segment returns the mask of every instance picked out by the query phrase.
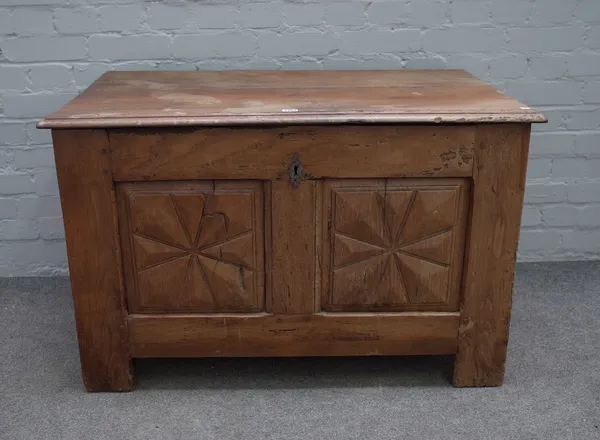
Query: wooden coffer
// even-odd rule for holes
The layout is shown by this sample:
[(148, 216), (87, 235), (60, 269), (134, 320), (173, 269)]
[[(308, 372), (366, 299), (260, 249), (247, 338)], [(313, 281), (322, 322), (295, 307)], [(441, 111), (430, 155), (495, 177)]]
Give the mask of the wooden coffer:
[(303, 356), (456, 354), (455, 384), (459, 386), (500, 385), (503, 379), (515, 259), (522, 204), (530, 126), (544, 117), (461, 71), (429, 72), (125, 72), (104, 74), (93, 86), (62, 109), (45, 119), (39, 126), (52, 128), (65, 225), (84, 381), (88, 390), (127, 390), (133, 386), (132, 358), (223, 356)]

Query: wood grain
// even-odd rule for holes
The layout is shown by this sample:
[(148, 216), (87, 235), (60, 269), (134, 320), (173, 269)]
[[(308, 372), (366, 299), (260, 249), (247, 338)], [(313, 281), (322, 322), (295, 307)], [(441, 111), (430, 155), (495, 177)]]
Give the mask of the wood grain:
[(532, 109), (505, 95), (464, 71), (455, 70), (435, 71), (389, 71), (291, 71), (107, 72), (82, 94), (38, 124), (44, 128), (169, 126), (194, 125), (302, 124), (343, 123), (409, 123), (542, 122), (546, 119)]
[(129, 312), (134, 313), (205, 312), (247, 312), (264, 310), (264, 255), (263, 196), (262, 183), (258, 181), (193, 181), (189, 182), (142, 182), (126, 183), (118, 185), (119, 212)]
[(265, 314), (244, 315), (129, 315), (131, 349), (134, 357), (264, 356), (322, 356), (426, 354), (454, 354), (456, 350), (456, 338), (459, 317), (457, 312), (425, 312), (421, 313), (409, 312), (398, 314), (319, 314), (277, 316)]
[(334, 177), (357, 178), (408, 177), (467, 177), (472, 175), (475, 128), (471, 126), (310, 126), (308, 127), (234, 128), (176, 129), (114, 130), (109, 132), (114, 179), (120, 181), (149, 180), (240, 179), (273, 179), (286, 178), (290, 157), (297, 152), (301, 157), (307, 179)]
[[(255, 71), (221, 72), (109, 72), (83, 93), (38, 125), (53, 128), (53, 137), (64, 218), (84, 381), (88, 390), (125, 390), (133, 387), (131, 357), (456, 354), (455, 386), (490, 386), (502, 384), (531, 122), (543, 122), (546, 118), (462, 71)], [(302, 163), (303, 174), (298, 187), (292, 187), (287, 170), (296, 155)]]
[(131, 389), (133, 385), (133, 373), (128, 344), (124, 289), (122, 281), (115, 196), (109, 163), (108, 140), (106, 133), (100, 130), (53, 131), (54, 149), (66, 236), (66, 241), (82, 368), (83, 380), (87, 391), (122, 391)]
[(302, 314), (314, 312), (315, 275), (315, 267), (316, 252), (314, 235), (316, 226), (315, 210), (318, 181), (303, 181), (299, 187), (293, 188), (289, 180), (272, 181), (271, 188), (272, 197), (271, 204), (272, 249), (271, 254), (271, 309), (274, 314)]
[(454, 377), (454, 386), (498, 386), (503, 383), (512, 299), (515, 263), (520, 227), (525, 182), (530, 130), (530, 125), (486, 126), (478, 127), (476, 158), (473, 180), (473, 195), (470, 231), (467, 237), (467, 250), (464, 274), (460, 327)]
[(468, 179), (336, 179), (325, 181), (325, 190), (323, 228), (326, 232), (323, 245), (322, 299), (323, 309), (329, 311), (395, 311), (420, 310), (457, 311), (458, 306), (468, 203)]

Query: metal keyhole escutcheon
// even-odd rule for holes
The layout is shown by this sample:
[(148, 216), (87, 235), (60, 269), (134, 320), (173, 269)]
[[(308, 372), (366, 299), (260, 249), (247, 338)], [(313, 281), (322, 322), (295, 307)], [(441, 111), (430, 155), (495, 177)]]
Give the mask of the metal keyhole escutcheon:
[(294, 154), (293, 158), (288, 170), (288, 174), (293, 188), (299, 187), (301, 181), (301, 177), (303, 173), (303, 168), (299, 158), (298, 154)]

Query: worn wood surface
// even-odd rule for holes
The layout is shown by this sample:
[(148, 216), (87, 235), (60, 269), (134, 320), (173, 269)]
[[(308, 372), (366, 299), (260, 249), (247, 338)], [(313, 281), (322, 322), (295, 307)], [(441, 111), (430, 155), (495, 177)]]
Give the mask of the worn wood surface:
[(530, 129), (529, 125), (517, 125), (495, 126), (478, 126), (476, 157), (473, 180), (473, 198), (464, 275), (460, 325), (454, 379), (455, 386), (497, 386), (503, 383), (513, 289), (514, 273), (525, 185)]
[[(108, 72), (81, 95), (39, 124), (52, 128), (65, 225), (84, 380), (89, 390), (126, 390), (133, 385), (130, 357), (457, 354), (454, 379), (455, 386), (488, 386), (502, 383), (531, 122), (543, 122), (544, 117), (462, 71), (301, 72)], [(287, 168), (296, 154), (304, 170), (298, 187), (292, 188)], [(105, 127), (99, 130), (73, 128)]]
[(109, 131), (114, 179), (126, 181), (138, 180), (249, 179), (272, 179), (287, 178), (287, 170), (292, 156), (297, 152), (303, 165), (306, 178), (342, 177), (349, 178), (412, 177), (466, 177), (472, 175), (475, 126), (311, 126), (307, 127), (235, 128), (119, 130)]
[(468, 179), (383, 179), (379, 180), (359, 179), (336, 179), (325, 181), (323, 228), (326, 232), (323, 245), (322, 298), (323, 308), (328, 311), (411, 310), (434, 310), (445, 311), (458, 310), (458, 305), (468, 202)]
[(459, 316), (457, 312), (410, 312), (399, 314), (333, 314), (287, 315), (129, 315), (131, 349), (134, 357), (262, 356), (329, 356), (364, 355), (435, 354), (453, 354), (456, 350), (456, 337)]
[(124, 127), (189, 125), (298, 124), (345, 123), (416, 123), (543, 122), (545, 118), (528, 107), (505, 95), (464, 71), (456, 70), (432, 71), (232, 71), (172, 72), (161, 71), (145, 72), (107, 72), (82, 94), (40, 123), (43, 128)]
[(315, 215), (317, 190), (316, 186), (321, 184), (314, 181), (303, 181), (298, 188), (293, 188), (288, 179), (271, 182), (271, 219), (272, 234), (271, 243), (271, 311), (275, 314), (301, 314), (312, 313), (315, 307), (315, 261), (316, 257), (315, 238), (315, 232), (317, 221)]
[(108, 140), (105, 132), (100, 130), (89, 130), (73, 131), (53, 131), (54, 149), (66, 236), (70, 274), (75, 311), (83, 380), (88, 391), (120, 391), (132, 389), (133, 375), (128, 344), (125, 299), (121, 269), (120, 249), (118, 237), (115, 196), (109, 165)]
[(118, 188), (119, 210), (129, 313), (208, 312), (247, 312), (264, 310), (264, 239), (262, 182), (256, 181), (198, 181), (194, 182), (141, 182), (120, 184)]

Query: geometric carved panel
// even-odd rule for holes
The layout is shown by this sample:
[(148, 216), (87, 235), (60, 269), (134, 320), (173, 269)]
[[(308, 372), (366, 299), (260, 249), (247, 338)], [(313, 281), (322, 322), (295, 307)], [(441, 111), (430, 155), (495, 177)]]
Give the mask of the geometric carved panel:
[(247, 312), (264, 310), (264, 279), (263, 200), (262, 183), (255, 181), (215, 182), (210, 181), (194, 182), (154, 182), (126, 183), (119, 185), (119, 213), (129, 313)]
[(323, 272), (323, 309), (330, 311), (458, 310), (458, 304), (466, 224), (467, 184), (466, 179), (403, 179), (357, 180), (330, 180), (325, 183), (324, 196), (324, 212), (327, 220), (323, 249), (325, 268)]

